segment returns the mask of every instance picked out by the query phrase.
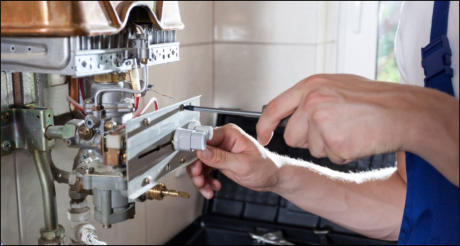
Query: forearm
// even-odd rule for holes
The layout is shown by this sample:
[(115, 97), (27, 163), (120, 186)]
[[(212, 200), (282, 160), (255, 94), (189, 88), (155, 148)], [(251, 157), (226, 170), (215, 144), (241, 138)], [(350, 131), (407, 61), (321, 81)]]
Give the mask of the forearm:
[(443, 93), (432, 90), (423, 89), (423, 93), (418, 96), (424, 99), (419, 101), (418, 107), (414, 107), (406, 116), (412, 130), (406, 131), (404, 150), (417, 154), (433, 166), (452, 183), (458, 187), (459, 183), (459, 107), (458, 100)]
[(406, 185), (394, 168), (368, 173), (351, 174), (338, 172), (306, 162), (273, 155), (272, 157), (280, 165), (278, 183), (272, 190), (303, 209), (332, 221), (348, 229), (370, 237), (388, 240), (397, 240), (401, 224), (405, 198)]

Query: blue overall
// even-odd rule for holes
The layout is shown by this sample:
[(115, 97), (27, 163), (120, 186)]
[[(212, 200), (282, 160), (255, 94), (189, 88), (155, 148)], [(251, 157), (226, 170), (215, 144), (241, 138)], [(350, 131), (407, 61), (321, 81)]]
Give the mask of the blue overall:
[[(458, 245), (459, 241), (459, 188), (451, 183), (431, 165), (417, 155), (410, 153), (406, 153), (407, 192), (404, 212), (398, 244), (453, 244)], [(422, 65), (424, 69), (425, 79), (425, 87), (437, 89), (453, 96), (454, 92), (451, 80), (453, 73), (451, 66), (451, 51), (447, 37), (447, 30), (449, 7), (449, 2), (440, 2), (436, 1), (434, 4), (430, 39), (430, 43), (422, 49)]]

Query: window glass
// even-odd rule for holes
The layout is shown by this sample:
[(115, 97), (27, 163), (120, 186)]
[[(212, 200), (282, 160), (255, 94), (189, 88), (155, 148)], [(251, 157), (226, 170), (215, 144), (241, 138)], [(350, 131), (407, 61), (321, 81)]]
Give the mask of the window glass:
[(377, 51), (376, 78), (380, 81), (395, 82), (400, 83), (400, 76), (395, 59), (394, 48), (394, 41), (400, 14), (401, 1), (379, 1), (379, 7), (378, 31), (377, 46)]

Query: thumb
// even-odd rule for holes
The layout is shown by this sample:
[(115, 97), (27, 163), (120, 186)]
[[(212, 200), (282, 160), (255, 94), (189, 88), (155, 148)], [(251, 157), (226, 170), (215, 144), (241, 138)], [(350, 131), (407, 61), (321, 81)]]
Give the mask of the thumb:
[(236, 156), (234, 153), (228, 152), (219, 148), (213, 147), (208, 145), (205, 150), (201, 151), (197, 151), (197, 156), (202, 162), (211, 167), (213, 167), (219, 169), (228, 169), (234, 164), (236, 160)]

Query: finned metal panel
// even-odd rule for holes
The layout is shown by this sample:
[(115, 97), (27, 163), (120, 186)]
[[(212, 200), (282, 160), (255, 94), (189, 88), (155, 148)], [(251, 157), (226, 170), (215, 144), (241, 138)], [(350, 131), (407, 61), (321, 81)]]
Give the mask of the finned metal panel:
[[(11, 72), (22, 72), (49, 73), (67, 75), (74, 77), (80, 77), (117, 72), (125, 72), (139, 66), (135, 58), (139, 58), (139, 47), (109, 48), (93, 49), (87, 47), (91, 46), (91, 42), (86, 46), (82, 46), (81, 41), (85, 41), (89, 38), (82, 37), (48, 38), (25, 37), (23, 38), (1, 38), (1, 63), (2, 71)], [(179, 51), (179, 43), (175, 41), (175, 32), (158, 31), (158, 33), (153, 33), (154, 37), (164, 35), (172, 37), (152, 40), (145, 50), (142, 49), (146, 56), (147, 66), (163, 64), (180, 60)], [(100, 39), (92, 44), (97, 48), (103, 43), (103, 39)], [(166, 43), (155, 43), (157, 41)]]

